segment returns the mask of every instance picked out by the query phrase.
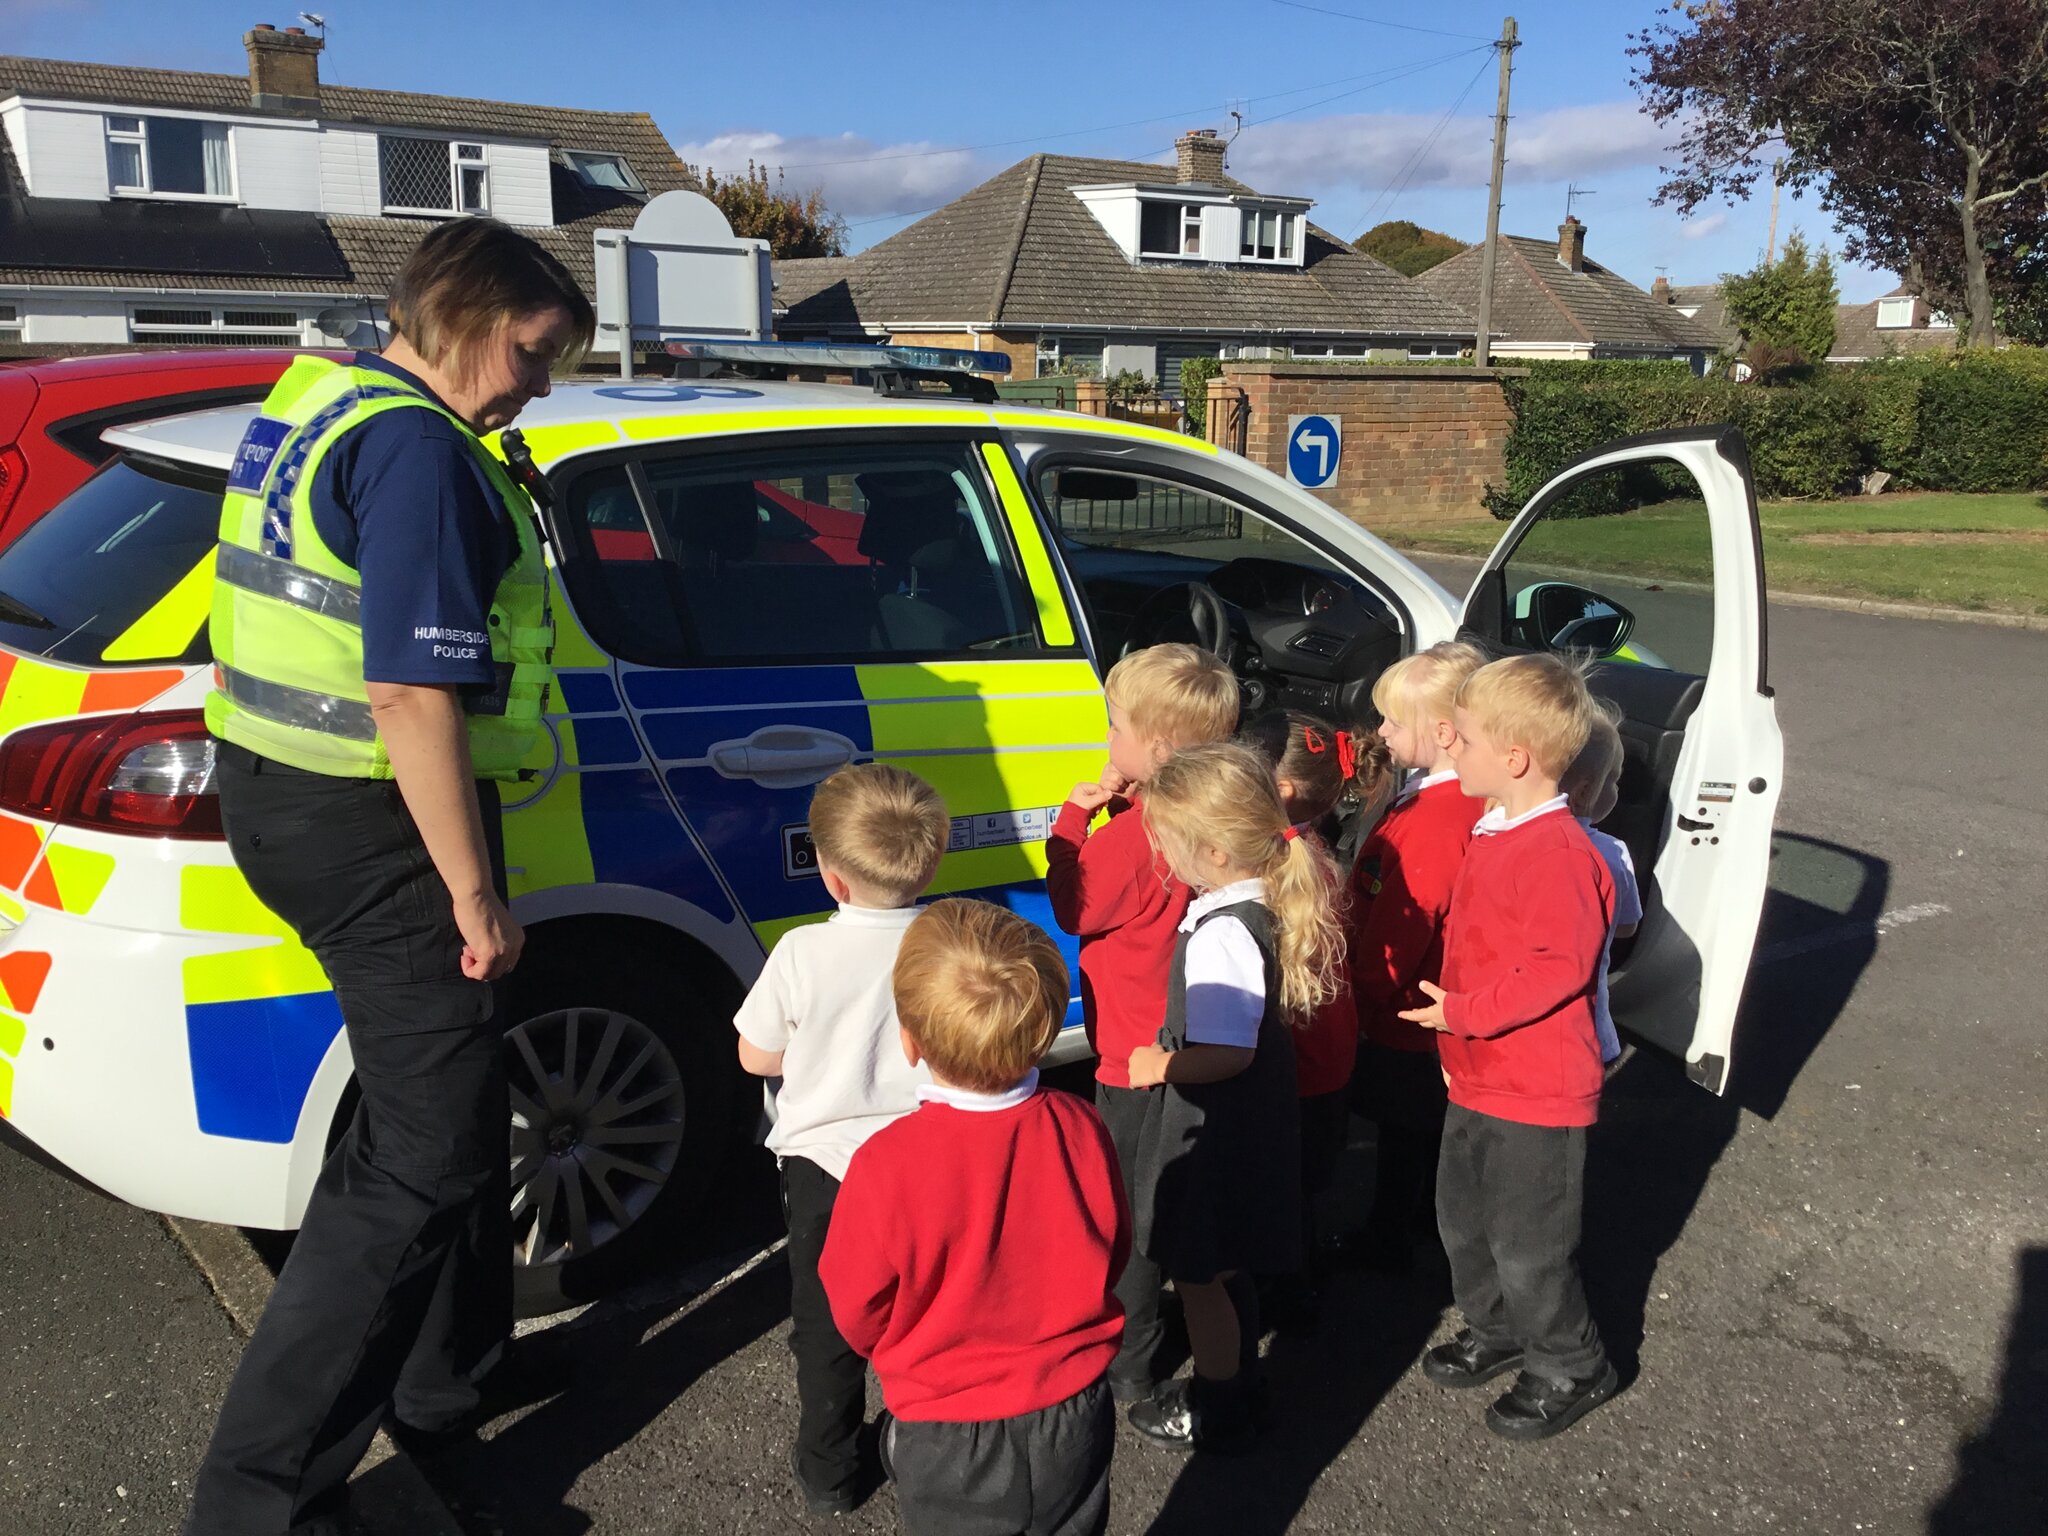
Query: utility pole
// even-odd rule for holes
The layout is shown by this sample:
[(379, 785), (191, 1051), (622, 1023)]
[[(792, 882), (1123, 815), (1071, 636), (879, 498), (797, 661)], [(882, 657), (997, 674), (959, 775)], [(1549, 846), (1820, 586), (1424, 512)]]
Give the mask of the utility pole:
[(1776, 231), (1778, 222), (1779, 203), (1782, 180), (1783, 159), (1781, 157), (1773, 162), (1773, 179), (1769, 226), (1765, 264), (1769, 265), (1774, 259)]
[(1505, 152), (1513, 52), (1518, 45), (1516, 20), (1511, 16), (1504, 19), (1502, 33), (1495, 46), (1499, 53), (1499, 81), (1488, 210), (1480, 283), (1474, 359), (1477, 366), (1490, 365), (1490, 337), (1495, 264), (1497, 258), (1500, 210), (1502, 205)]

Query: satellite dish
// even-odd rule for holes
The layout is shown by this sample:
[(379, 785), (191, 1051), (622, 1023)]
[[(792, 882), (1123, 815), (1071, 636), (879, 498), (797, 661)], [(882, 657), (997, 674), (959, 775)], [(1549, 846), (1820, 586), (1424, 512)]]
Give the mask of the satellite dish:
[(323, 334), (336, 339), (345, 341), (364, 323), (361, 314), (351, 306), (338, 305), (323, 309), (315, 316), (315, 324)]

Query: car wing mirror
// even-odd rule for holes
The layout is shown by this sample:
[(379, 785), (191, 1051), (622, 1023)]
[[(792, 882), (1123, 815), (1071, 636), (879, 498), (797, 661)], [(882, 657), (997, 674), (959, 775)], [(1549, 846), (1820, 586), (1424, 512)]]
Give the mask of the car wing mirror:
[(1556, 652), (1587, 652), (1596, 660), (1612, 657), (1627, 643), (1637, 620), (1630, 610), (1591, 589), (1564, 582), (1540, 582), (1521, 589), (1514, 598), (1512, 627), (1516, 640), (1526, 649)]

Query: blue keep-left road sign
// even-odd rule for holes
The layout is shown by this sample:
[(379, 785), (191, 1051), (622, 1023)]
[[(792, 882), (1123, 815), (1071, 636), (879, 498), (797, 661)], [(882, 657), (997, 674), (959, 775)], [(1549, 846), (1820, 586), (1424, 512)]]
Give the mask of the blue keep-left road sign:
[(1287, 438), (1287, 472), (1289, 481), (1308, 488), (1319, 488), (1331, 483), (1336, 476), (1341, 456), (1341, 420), (1336, 417), (1311, 414), (1290, 417)]

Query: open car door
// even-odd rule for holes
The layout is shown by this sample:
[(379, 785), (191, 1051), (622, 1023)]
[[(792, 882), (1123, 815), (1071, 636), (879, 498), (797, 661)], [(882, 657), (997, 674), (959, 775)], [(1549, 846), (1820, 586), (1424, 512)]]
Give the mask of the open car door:
[(1773, 819), (1782, 777), (1783, 747), (1768, 679), (1762, 554), (1746, 444), (1736, 429), (1703, 426), (1620, 440), (1574, 462), (1544, 486), (1520, 513), (1467, 595), (1462, 632), (1494, 655), (1546, 651), (1588, 660), (1591, 692), (1617, 708), (1626, 755), (1618, 805), (1601, 827), (1627, 843), (1635, 864), (1645, 915), (1635, 938), (1615, 943), (1610, 1000), (1618, 1027), (1683, 1059), (1692, 1080), (1719, 1094), (1729, 1082), (1734, 1027), (1767, 884)]

